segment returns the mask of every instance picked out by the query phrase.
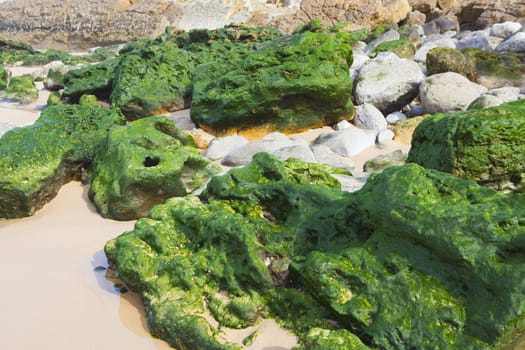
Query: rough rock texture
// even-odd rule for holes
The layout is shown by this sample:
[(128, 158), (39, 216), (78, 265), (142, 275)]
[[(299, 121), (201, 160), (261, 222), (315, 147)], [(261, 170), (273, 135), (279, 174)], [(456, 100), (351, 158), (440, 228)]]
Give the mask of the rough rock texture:
[(258, 45), (242, 46), (228, 52), (222, 57), (196, 68), (193, 75), (193, 94), (191, 108), (191, 117), (197, 126), (215, 134), (221, 135), (237, 133), (244, 134), (256, 133), (262, 135), (278, 130), (285, 132), (296, 132), (310, 128), (333, 124), (344, 119), (351, 119), (353, 115), (353, 105), (351, 100), (352, 84), (348, 71), (352, 63), (352, 52), (349, 44), (350, 38), (347, 33), (306, 32), (284, 37)]
[(152, 36), (160, 34), (166, 26), (178, 19), (181, 14), (180, 10), (173, 1), (161, 0), (138, 1), (124, 0), (86, 0), (78, 1), (19, 0), (0, 3), (0, 36), (23, 41), (40, 48), (55, 48), (66, 49), (85, 48), (123, 42), (146, 36)]
[(450, 7), (446, 9), (445, 14), (456, 14), (460, 24), (469, 24), (476, 28), (484, 28), (503, 21), (517, 21), (522, 20), (525, 16), (525, 0), (507, 0), (503, 1), (483, 0), (459, 0), (452, 3)]
[(457, 73), (451, 72), (446, 72), (427, 77), (419, 86), (421, 103), (426, 113), (451, 112), (461, 110), (466, 110), (471, 103), (488, 89), (481, 85), (472, 82), (465, 77)]
[(522, 136), (525, 131), (525, 100), (521, 100), (483, 110), (474, 110), (449, 114), (439, 114), (425, 119), (417, 128), (412, 139), (412, 147), (407, 161), (417, 163), (423, 166), (451, 173), (459, 177), (474, 180), (480, 184), (505, 192), (523, 192), (525, 188), (524, 184), (525, 170), (525, 144)]
[(406, 18), (411, 9), (408, 0), (375, 0), (366, 2), (355, 0), (346, 1), (342, 0), (303, 0), (298, 11), (293, 15), (279, 17), (271, 23), (286, 32), (292, 31), (295, 26), (309, 21), (313, 18), (319, 18), (325, 23), (333, 25), (342, 22), (349, 22), (355, 26), (364, 27), (370, 27), (374, 28), (385, 22), (391, 22), (396, 23)]
[(369, 103), (372, 104), (385, 114), (399, 110), (410, 102), (417, 96), (420, 83), (425, 77), (419, 65), (413, 61), (406, 59), (401, 59), (396, 55), (392, 53), (382, 53), (376, 58), (365, 63), (360, 70), (355, 83), (354, 96), (357, 104)]
[(203, 196), (171, 199), (151, 211), (149, 218), (139, 220), (133, 230), (107, 243), (105, 250), (111, 265), (128, 287), (141, 293), (152, 332), (180, 349), (241, 349), (241, 344), (219, 343), (216, 327), (201, 315), (205, 312), (222, 327), (247, 328), (263, 318), (275, 318), (298, 335), (306, 348), (333, 349), (329, 344), (337, 343), (336, 349), (446, 349), (488, 349), (497, 342), (501, 343), (523, 328), (525, 283), (524, 235), (525, 196), (521, 195), (506, 196), (468, 181), (412, 164), (388, 168), (381, 174), (372, 176), (362, 190), (355, 193), (344, 193), (338, 190), (326, 171), (297, 161), (281, 163), (261, 153), (250, 166), (213, 178)]
[(472, 81), (477, 82), (489, 88), (493, 88), (512, 85), (517, 86), (525, 86), (525, 53), (499, 52), (476, 49), (469, 49), (457, 50), (449, 48), (434, 48), (427, 55), (426, 64), (429, 75), (447, 72), (455, 72), (463, 75)]
[(220, 171), (220, 167), (201, 156), (194, 144), (192, 138), (177, 128), (168, 117), (149, 117), (112, 129), (97, 150), (94, 161), (91, 185), (89, 194), (102, 216), (119, 220), (130, 220), (145, 216), (154, 205), (162, 203), (168, 198), (187, 195), (202, 186), (214, 175)]
[(96, 145), (106, 136), (107, 131), (116, 125), (124, 122), (123, 116), (117, 111), (113, 109), (94, 108), (89, 106), (80, 105), (48, 106), (34, 125), (14, 129), (7, 132), (0, 140), (0, 218), (11, 218), (29, 216), (50, 200), (55, 197), (61, 186), (72, 179), (80, 179), (82, 170), (89, 167), (93, 158)]

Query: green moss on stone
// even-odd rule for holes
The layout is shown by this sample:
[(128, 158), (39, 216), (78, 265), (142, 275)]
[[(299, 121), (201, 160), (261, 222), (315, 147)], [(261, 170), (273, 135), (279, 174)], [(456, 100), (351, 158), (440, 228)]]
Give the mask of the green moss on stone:
[(63, 97), (68, 99), (72, 102), (78, 102), (78, 101), (82, 95), (87, 94), (95, 95), (99, 98), (108, 100), (111, 93), (112, 89), (116, 66), (119, 62), (119, 58), (114, 58), (99, 63), (81, 68), (68, 71), (63, 77), (64, 91), (62, 95)]
[(367, 349), (489, 349), (491, 345), (525, 328), (525, 222), (525, 196), (520, 194), (506, 196), (472, 182), (412, 164), (385, 169), (383, 173), (373, 175), (363, 189), (354, 193), (343, 193), (322, 175), (304, 176), (306, 166), (296, 161), (282, 163), (265, 154), (258, 154), (250, 165), (213, 179), (201, 197), (174, 198), (152, 209), (148, 218), (139, 220), (133, 230), (107, 243), (105, 250), (111, 265), (126, 284), (143, 295), (151, 330), (178, 349), (235, 348), (232, 344), (220, 344), (214, 327), (201, 316), (208, 312), (219, 322), (219, 326), (245, 327), (264, 317), (275, 318), (298, 335), (305, 349)]
[(151, 45), (144, 48), (139, 53), (129, 53), (123, 56), (116, 70), (111, 99), (112, 104), (120, 108), (129, 119), (134, 119), (189, 107), (191, 73), (194, 67), (195, 59), (193, 55), (187, 51), (179, 49), (176, 45), (170, 42), (166, 42), (160, 45)]
[(525, 176), (525, 146), (522, 136), (525, 132), (525, 99), (487, 109), (434, 115), (425, 119), (416, 129), (412, 141), (412, 147), (409, 153), (408, 162), (414, 162), (426, 167), (451, 173), (456, 176), (473, 180), (483, 185), (491, 187), (504, 192), (524, 192), (523, 180)]
[(407, 39), (403, 38), (398, 40), (388, 41), (382, 43), (377, 46), (372, 53), (371, 56), (375, 56), (382, 52), (393, 52), (398, 56), (402, 58), (412, 58), (415, 53), (415, 48), (413, 43)]
[(449, 48), (435, 48), (428, 53), (426, 65), (430, 75), (445, 72), (456, 72), (465, 76), (471, 80), (481, 82), (498, 87), (513, 84), (517, 86), (522, 86), (525, 74), (525, 54), (523, 53), (488, 51), (472, 48), (457, 50)]
[(84, 168), (89, 168), (94, 155), (95, 145), (104, 138), (108, 130), (124, 121), (123, 116), (115, 110), (76, 105), (48, 106), (34, 125), (10, 130), (0, 139), (0, 218), (11, 218), (29, 216), (54, 197), (62, 185), (72, 179), (79, 179)]
[(198, 66), (194, 72), (193, 81), (194, 88), (191, 109), (192, 120), (199, 126), (219, 134), (223, 134), (245, 129), (263, 129), (268, 132), (278, 130), (291, 132), (334, 123), (353, 116), (353, 106), (351, 100), (352, 83), (347, 71), (352, 62), (352, 53), (347, 33), (319, 33), (305, 32), (254, 45), (240, 46), (237, 50), (232, 50), (221, 59)]
[(59, 105), (63, 105), (64, 104), (61, 99), (61, 97), (59, 93), (55, 91), (52, 91), (49, 96), (47, 100), (47, 106)]
[(176, 196), (183, 196), (203, 186), (209, 178), (220, 171), (220, 167), (201, 156), (195, 146), (191, 137), (178, 129), (172, 121), (166, 117), (150, 117), (113, 129), (98, 149), (94, 163), (92, 180), (89, 194), (102, 216), (120, 220), (129, 220), (145, 216), (154, 205), (162, 203), (168, 198)]
[(6, 88), (0, 91), (0, 96), (4, 98), (9, 100), (13, 100), (22, 103), (29, 103), (38, 100), (38, 91), (32, 78), (28, 75), (24, 75), (22, 76), (15, 76), (10, 79), (8, 84)]

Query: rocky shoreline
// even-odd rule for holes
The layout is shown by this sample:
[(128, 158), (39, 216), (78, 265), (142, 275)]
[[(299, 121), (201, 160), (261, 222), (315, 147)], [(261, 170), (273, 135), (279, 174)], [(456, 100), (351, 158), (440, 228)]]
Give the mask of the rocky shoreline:
[[(521, 138), (525, 129), (525, 38), (522, 24), (510, 21), (494, 24), (485, 30), (459, 31), (460, 22), (440, 17), (433, 22), (403, 26), (384, 24), (373, 30), (350, 30), (344, 25), (328, 26), (315, 19), (284, 35), (271, 28), (234, 25), (215, 30), (178, 31), (168, 27), (159, 37), (131, 42), (118, 50), (101, 50), (94, 56), (76, 57), (56, 51), (39, 52), (13, 41), (2, 42), (3, 63), (46, 62), (41, 71), (21, 77), (4, 68), (0, 91), (6, 104), (34, 102), (39, 93), (33, 80), (41, 80), (52, 92), (36, 123), (16, 128), (0, 123), (0, 217), (8, 219), (33, 215), (56, 195), (60, 186), (74, 178), (91, 184), (89, 196), (102, 216), (118, 220), (137, 220), (134, 229), (107, 242), (105, 252), (120, 281), (143, 298), (151, 332), (176, 348), (241, 349), (255, 341), (257, 330), (235, 343), (221, 337), (224, 329), (246, 329), (272, 318), (298, 337), (298, 349), (356, 348), (361, 349), (452, 348), (481, 349), (510, 346), (523, 330), (525, 267), (523, 257), (525, 198), (522, 193), (525, 168)], [(354, 161), (369, 149), (389, 149), (389, 153), (358, 164)]]

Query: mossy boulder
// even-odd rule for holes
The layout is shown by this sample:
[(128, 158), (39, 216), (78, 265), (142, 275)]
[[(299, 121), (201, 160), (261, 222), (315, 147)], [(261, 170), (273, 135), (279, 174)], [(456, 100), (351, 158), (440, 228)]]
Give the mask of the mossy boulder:
[(429, 75), (447, 72), (455, 72), (463, 75), (472, 80), (490, 88), (494, 88), (511, 85), (522, 86), (525, 82), (525, 53), (489, 51), (473, 48), (468, 48), (459, 50), (448, 48), (434, 48), (427, 55), (426, 65)]
[(240, 46), (236, 50), (231, 50), (221, 58), (206, 64), (201, 64), (195, 69), (193, 77), (193, 95), (191, 107), (191, 118), (199, 127), (218, 135), (242, 132), (258, 131), (263, 134), (275, 131), (293, 132), (334, 123), (344, 119), (352, 119), (354, 110), (351, 100), (352, 84), (348, 71), (352, 61), (352, 53), (348, 33), (304, 32), (257, 44)]
[(53, 198), (63, 184), (73, 179), (80, 179), (84, 168), (88, 170), (94, 155), (95, 145), (103, 139), (109, 129), (124, 122), (123, 116), (116, 110), (77, 105), (65, 105), (63, 106), (50, 106), (45, 109), (38, 120), (33, 125), (10, 130), (0, 140), (0, 218), (12, 218), (29, 216)]
[[(305, 349), (345, 349), (488, 349), (497, 342), (501, 343), (525, 327), (525, 225), (521, 219), (525, 214), (525, 196), (521, 194), (506, 196), (472, 182), (412, 164), (384, 169), (383, 173), (373, 175), (361, 191), (345, 194), (329, 175), (334, 170), (292, 160), (281, 162), (266, 154), (257, 154), (251, 164), (212, 179), (201, 197), (174, 198), (152, 209), (148, 218), (139, 220), (134, 229), (107, 243), (105, 248), (110, 264), (128, 287), (142, 294), (151, 331), (177, 348), (196, 349), (238, 349), (242, 345), (220, 342), (217, 332), (224, 327), (242, 328), (256, 324), (262, 318), (274, 318), (298, 335)], [(206, 320), (205, 314), (219, 322), (218, 329)]]
[(20, 76), (15, 76), (10, 78), (8, 83), (6, 87), (2, 90), (0, 90), (0, 97), (5, 99), (24, 104), (30, 103), (36, 101), (38, 98), (39, 93), (31, 76), (27, 75)]
[(459, 177), (473, 180), (483, 185), (505, 192), (523, 192), (525, 188), (524, 184), (525, 170), (525, 143), (522, 136), (525, 132), (525, 99), (487, 109), (445, 114), (437, 114), (427, 118), (416, 128), (412, 141), (412, 145), (407, 161), (416, 163), (425, 167), (451, 173)]
[(203, 157), (196, 148), (191, 137), (178, 129), (168, 117), (148, 117), (111, 130), (98, 149), (95, 158), (91, 185), (89, 194), (102, 216), (119, 220), (129, 220), (145, 216), (154, 205), (162, 203), (170, 197), (183, 196), (192, 192), (205, 184), (209, 178), (220, 171), (220, 167)]
[(77, 102), (82, 95), (87, 94), (94, 95), (101, 99), (108, 100), (112, 90), (116, 66), (119, 62), (119, 58), (113, 58), (96, 64), (77, 69), (69, 70), (63, 77), (64, 90), (62, 96), (72, 102)]
[(391, 52), (395, 53), (398, 57), (403, 58), (412, 58), (415, 53), (415, 47), (413, 43), (409, 40), (405, 38), (402, 38), (397, 40), (387, 41), (381, 43), (372, 51), (371, 56), (373, 57), (377, 55), (382, 52)]

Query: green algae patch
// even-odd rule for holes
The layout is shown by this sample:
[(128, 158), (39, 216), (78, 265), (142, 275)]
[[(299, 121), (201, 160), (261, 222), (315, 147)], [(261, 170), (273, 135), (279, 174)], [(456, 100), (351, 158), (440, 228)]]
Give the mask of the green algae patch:
[(176, 127), (168, 117), (149, 117), (112, 129), (97, 150), (93, 168), (92, 180), (89, 194), (102, 216), (119, 220), (130, 220), (145, 216), (154, 205), (162, 203), (170, 197), (186, 195), (205, 185), (209, 178), (220, 171), (220, 167), (201, 156), (194, 144), (192, 138)]
[(299, 336), (301, 349), (488, 349), (499, 341), (510, 338), (525, 328), (525, 221), (525, 195), (519, 194), (506, 196), (470, 181), (413, 164), (387, 168), (382, 173), (373, 175), (363, 189), (354, 193), (341, 192), (338, 184), (329, 179), (330, 168), (306, 170), (308, 165), (295, 160), (283, 162), (263, 153), (255, 156), (252, 163), (212, 179), (206, 191), (198, 197), (173, 198), (153, 208), (148, 217), (138, 221), (134, 229), (107, 243), (105, 249), (109, 261), (121, 280), (143, 297), (151, 331), (178, 349), (238, 349), (242, 345), (223, 342), (220, 332), (223, 327), (241, 328), (256, 324), (263, 318), (273, 318)]
[(68, 71), (62, 78), (64, 87), (63, 98), (66, 98), (70, 101), (76, 103), (82, 95), (89, 94), (97, 96), (98, 98), (108, 100), (112, 90), (116, 66), (119, 62), (119, 58), (113, 58), (96, 64)]
[(455, 72), (463, 75), (473, 81), (479, 82), (488, 87), (498, 87), (511, 85), (522, 86), (525, 79), (525, 53), (516, 52), (506, 52), (488, 51), (472, 48), (457, 50), (450, 48), (435, 48), (428, 53), (426, 64), (429, 75), (447, 72)]
[(318, 33), (306, 32), (283, 37), (258, 44), (240, 46), (236, 49), (230, 51), (221, 58), (198, 66), (193, 73), (193, 97), (191, 107), (191, 119), (200, 127), (217, 134), (227, 134), (239, 131), (262, 130), (266, 133), (277, 130), (291, 132), (334, 123), (353, 116), (353, 105), (351, 101), (352, 82), (347, 72), (352, 61), (349, 33)]
[(22, 76), (16, 76), (11, 78), (8, 83), (6, 87), (2, 90), (0, 90), (0, 97), (7, 100), (17, 102), (24, 104), (30, 103), (36, 101), (38, 98), (38, 91), (32, 78), (28, 75), (24, 75)]
[(488, 109), (434, 115), (425, 119), (416, 129), (412, 141), (412, 145), (407, 161), (416, 163), (426, 167), (451, 173), (459, 177), (473, 180), (483, 185), (505, 192), (524, 192), (523, 179), (525, 175), (525, 145), (522, 136), (525, 132), (525, 100), (519, 100)]
[(121, 59), (115, 71), (115, 79), (111, 96), (111, 103), (121, 109), (128, 119), (132, 120), (161, 113), (183, 109), (189, 107), (191, 74), (195, 64), (195, 56), (188, 51), (179, 49), (172, 41), (156, 45), (150, 45), (136, 51), (125, 54)]
[(400, 39), (391, 41), (387, 41), (380, 44), (375, 48), (371, 54), (372, 58), (382, 52), (391, 52), (395, 53), (398, 57), (403, 58), (412, 58), (415, 53), (415, 47), (413, 43), (409, 40), (405, 38)]
[(116, 110), (77, 105), (49, 106), (42, 113), (39, 119), (33, 125), (9, 130), (0, 140), (0, 218), (13, 218), (33, 215), (36, 211), (53, 198), (63, 184), (73, 179), (80, 179), (83, 169), (88, 169), (94, 156), (95, 145), (103, 139), (109, 129), (124, 122), (123, 116)]

